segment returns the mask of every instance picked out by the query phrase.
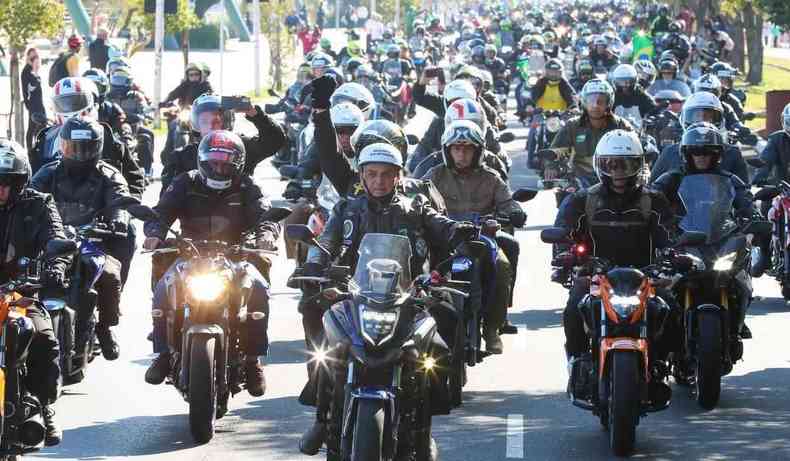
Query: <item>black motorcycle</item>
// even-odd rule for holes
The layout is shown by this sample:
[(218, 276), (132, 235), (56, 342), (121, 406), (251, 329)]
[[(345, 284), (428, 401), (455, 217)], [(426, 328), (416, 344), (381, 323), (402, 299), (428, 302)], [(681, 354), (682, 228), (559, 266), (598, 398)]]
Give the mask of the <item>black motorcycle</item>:
[[(405, 459), (428, 460), (436, 450), (431, 434), (432, 415), (449, 412), (446, 377), (438, 370), (447, 364), (450, 353), (449, 348), (437, 332), (437, 324), (429, 312), (436, 304), (426, 292), (450, 291), (463, 295), (462, 291), (446, 286), (438, 286), (425, 277), (413, 285), (410, 270), (411, 244), (408, 238), (398, 235), (370, 233), (364, 236), (359, 248), (359, 257), (354, 275), (347, 282), (348, 292), (334, 291), (337, 302), (323, 317), (328, 350), (316, 352), (316, 358), (321, 366), (328, 366), (333, 389), (328, 441), (328, 459), (363, 461)], [(289, 226), (286, 230), (290, 237), (312, 243), (328, 255), (305, 226)], [(335, 279), (345, 269), (336, 266), (329, 269)]]
[(704, 265), (685, 275), (673, 288), (683, 311), (682, 324), (685, 332), (681, 352), (673, 361), (673, 375), (678, 383), (692, 385), (700, 406), (706, 409), (713, 409), (719, 401), (721, 389), (721, 377), (730, 373), (734, 364), (743, 356), (742, 330), (746, 313), (752, 298), (752, 284), (749, 272), (752, 234), (764, 235), (770, 232), (770, 223), (763, 221), (747, 221), (740, 223), (732, 216), (734, 191), (728, 178), (720, 175), (695, 174), (686, 176), (681, 183), (678, 194), (687, 211), (679, 225), (683, 231), (704, 233), (707, 237), (705, 241), (695, 245), (689, 245), (689, 252), (703, 261)]

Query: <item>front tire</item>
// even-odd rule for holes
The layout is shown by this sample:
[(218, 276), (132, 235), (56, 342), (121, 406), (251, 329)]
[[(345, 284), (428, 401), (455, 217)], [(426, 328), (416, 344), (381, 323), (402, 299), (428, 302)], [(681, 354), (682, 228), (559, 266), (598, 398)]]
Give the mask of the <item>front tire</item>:
[(707, 410), (713, 409), (719, 401), (721, 388), (722, 346), (721, 321), (718, 313), (702, 311), (697, 314), (697, 323), (698, 333), (696, 345), (696, 381), (697, 401), (700, 406)]
[(352, 446), (351, 461), (382, 461), (383, 439), (385, 412), (384, 406), (386, 402), (379, 400), (366, 400), (362, 399), (358, 401), (357, 413), (354, 428)]
[(190, 430), (195, 441), (199, 443), (206, 443), (211, 440), (214, 434), (216, 403), (216, 397), (215, 360), (214, 355), (216, 339), (212, 337), (197, 336), (192, 339), (190, 354), (189, 385), (189, 414)]
[(640, 363), (639, 356), (636, 352), (628, 351), (612, 351), (610, 361), (610, 372), (609, 423), (610, 446), (616, 456), (628, 456), (633, 450), (635, 442), (635, 433), (640, 411)]

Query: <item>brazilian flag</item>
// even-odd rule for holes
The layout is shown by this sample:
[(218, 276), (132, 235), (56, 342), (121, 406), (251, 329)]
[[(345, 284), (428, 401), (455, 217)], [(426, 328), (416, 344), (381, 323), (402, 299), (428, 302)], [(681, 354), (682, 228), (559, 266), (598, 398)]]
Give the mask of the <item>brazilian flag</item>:
[(646, 31), (636, 31), (633, 35), (632, 40), (633, 48), (632, 61), (636, 61), (640, 59), (645, 59), (653, 60), (655, 53), (652, 37)]

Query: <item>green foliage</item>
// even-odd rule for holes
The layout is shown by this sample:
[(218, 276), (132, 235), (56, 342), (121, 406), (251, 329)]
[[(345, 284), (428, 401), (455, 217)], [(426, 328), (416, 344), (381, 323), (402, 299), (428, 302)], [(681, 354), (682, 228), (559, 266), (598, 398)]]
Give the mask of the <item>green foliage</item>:
[(769, 20), (773, 23), (786, 30), (786, 29), (790, 28), (790, 2), (787, 0), (759, 0), (760, 7), (766, 14)]
[[(165, 14), (165, 29), (166, 33), (176, 33), (194, 29), (200, 27), (203, 22), (190, 7), (189, 0), (178, 0), (178, 10), (176, 14)], [(152, 13), (148, 14), (143, 13), (144, 0), (129, 0), (128, 5), (129, 9), (135, 8), (138, 17), (139, 25), (146, 30), (153, 31), (155, 28), (155, 14)]]
[(31, 39), (38, 35), (50, 37), (55, 35), (63, 28), (64, 6), (56, 0), (0, 0), (0, 29), (7, 39), (12, 50), (23, 50)]
[[(380, 14), (385, 25), (394, 25), (396, 0), (378, 0), (376, 4), (377, 13)], [(402, 25), (406, 20), (406, 15), (407, 9), (411, 8), (413, 10), (419, 10), (421, 3), (416, 0), (400, 0), (400, 21)]]

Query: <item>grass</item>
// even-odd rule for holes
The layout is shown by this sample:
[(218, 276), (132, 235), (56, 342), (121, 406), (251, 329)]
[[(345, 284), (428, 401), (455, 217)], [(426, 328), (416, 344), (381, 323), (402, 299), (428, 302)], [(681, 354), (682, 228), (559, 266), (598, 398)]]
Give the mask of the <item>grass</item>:
[[(783, 89), (790, 89), (790, 59), (771, 58), (766, 56), (764, 60), (763, 73), (763, 82), (759, 85), (746, 86), (747, 99), (746, 101), (745, 110), (760, 113), (764, 113), (766, 106), (765, 95), (767, 91)], [(756, 130), (765, 128), (765, 116), (759, 116), (753, 120), (746, 122), (747, 126)], [(745, 85), (745, 81), (741, 81), (741, 85)]]

